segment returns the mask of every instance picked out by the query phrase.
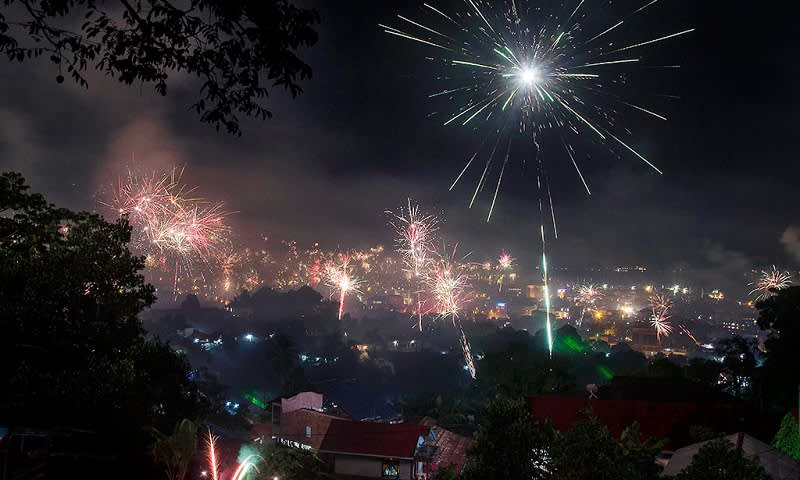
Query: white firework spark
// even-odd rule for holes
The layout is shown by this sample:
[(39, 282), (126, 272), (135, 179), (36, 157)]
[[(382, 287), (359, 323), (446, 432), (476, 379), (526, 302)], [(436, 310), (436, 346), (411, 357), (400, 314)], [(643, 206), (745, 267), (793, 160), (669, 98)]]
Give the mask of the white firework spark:
[(750, 291), (750, 295), (756, 294), (756, 300), (761, 301), (776, 295), (778, 291), (788, 288), (792, 282), (790, 273), (778, 270), (773, 264), (770, 270), (762, 270), (760, 278), (756, 282), (749, 284), (755, 287)]

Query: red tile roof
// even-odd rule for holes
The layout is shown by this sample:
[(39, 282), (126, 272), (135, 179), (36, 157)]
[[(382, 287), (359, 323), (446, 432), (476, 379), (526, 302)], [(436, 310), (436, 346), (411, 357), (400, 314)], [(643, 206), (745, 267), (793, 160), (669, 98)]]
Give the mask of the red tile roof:
[(359, 422), (340, 419), (336, 419), (331, 422), (323, 441), (319, 449), (322, 452), (331, 452), (390, 458), (413, 458), (419, 437), (426, 436), (430, 432), (430, 427), (412, 423), (396, 423)]
[(472, 444), (472, 440), (440, 427), (436, 426), (434, 430), (436, 438), (433, 444), (439, 448), (439, 452), (435, 462), (437, 468), (442, 468), (451, 465), (456, 465), (456, 472), (461, 472), (466, 462), (467, 455), (467, 451)]

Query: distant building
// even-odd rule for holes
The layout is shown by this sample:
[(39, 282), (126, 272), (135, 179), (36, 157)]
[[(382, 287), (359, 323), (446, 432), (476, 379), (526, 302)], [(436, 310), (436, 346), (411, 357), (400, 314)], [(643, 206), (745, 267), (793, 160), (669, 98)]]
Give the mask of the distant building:
[(494, 320), (509, 320), (508, 306), (507, 302), (503, 301), (499, 301), (495, 303), (494, 308), (490, 309), (487, 313), (487, 318)]
[(528, 298), (537, 300), (541, 300), (544, 298), (543, 291), (544, 290), (543, 285), (527, 285), (528, 294)]
[(643, 327), (634, 327), (631, 332), (631, 337), (632, 341), (630, 344), (631, 348), (648, 356), (653, 356), (662, 351), (662, 347), (658, 339), (655, 329)]
[(732, 335), (747, 336), (756, 336), (761, 332), (754, 318), (745, 318), (738, 320), (731, 319), (729, 320), (722, 320), (721, 325), (726, 331)]
[(368, 311), (405, 311), (405, 305), (404, 298), (400, 295), (380, 295), (378, 296), (374, 296), (367, 300), (365, 306)]

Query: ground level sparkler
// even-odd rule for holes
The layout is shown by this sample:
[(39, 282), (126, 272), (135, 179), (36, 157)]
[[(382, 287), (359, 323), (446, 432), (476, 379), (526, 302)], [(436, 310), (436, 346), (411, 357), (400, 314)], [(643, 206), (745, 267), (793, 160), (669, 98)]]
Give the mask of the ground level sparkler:
[(252, 469), (256, 470), (255, 461), (260, 458), (256, 455), (249, 455), (238, 465), (233, 475), (231, 480), (243, 480), (251, 468)]
[(218, 480), (218, 474), (219, 470), (217, 453), (216, 448), (216, 443), (217, 437), (213, 435), (210, 429), (208, 431), (206, 443), (208, 467), (210, 471), (210, 476), (211, 480)]

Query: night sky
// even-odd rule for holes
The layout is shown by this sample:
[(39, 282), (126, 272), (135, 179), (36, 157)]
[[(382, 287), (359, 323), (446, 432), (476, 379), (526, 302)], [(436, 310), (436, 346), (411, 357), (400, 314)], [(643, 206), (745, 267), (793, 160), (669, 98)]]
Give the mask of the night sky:
[[(442, 232), (464, 250), (492, 256), (505, 247), (524, 263), (538, 250), (535, 176), (515, 160), (491, 224), (484, 223), (490, 197), (487, 190), (476, 208), (466, 209), (474, 183), (468, 181), (451, 193), (447, 189), (481, 139), (474, 130), (448, 126), (429, 114), (439, 106), (425, 98), (439, 87), (431, 81), (435, 73), (422, 59), (430, 50), (384, 34), (377, 24), (391, 22), (397, 12), (413, 16), (421, 1), (391, 2), (310, 2), (321, 12), (320, 42), (302, 55), (315, 72), (298, 99), (274, 89), (269, 103), (274, 119), (243, 122), (244, 136), (237, 139), (198, 122), (189, 107), (198, 88), (193, 79), (177, 78), (165, 99), (146, 86), (127, 87), (96, 73), (89, 74), (90, 89), (55, 82), (56, 71), (47, 61), (22, 65), (0, 61), (0, 170), (18, 170), (52, 202), (76, 209), (97, 209), (97, 197), (130, 163), (132, 154), (140, 165), (163, 167), (186, 165), (185, 179), (209, 199), (226, 201), (236, 233), (247, 243), (263, 234), (336, 248), (362, 247), (391, 241), (384, 210), (398, 208), (410, 196), (446, 219)], [(633, 24), (641, 33), (626, 38), (647, 39), (693, 26), (698, 31), (665, 45), (659, 53), (684, 67), (668, 75), (657, 90), (682, 97), (665, 105), (668, 124), (630, 115), (631, 141), (661, 167), (665, 175), (658, 175), (629, 154), (619, 158), (594, 146), (591, 159), (581, 158), (593, 195), (588, 198), (562, 150), (547, 155), (560, 237), (553, 245), (551, 262), (567, 266), (633, 264), (667, 267), (684, 263), (725, 271), (772, 263), (796, 267), (800, 260), (780, 241), (788, 227), (800, 224), (796, 192), (799, 170), (796, 152), (797, 109), (795, 27), (788, 14), (764, 7), (717, 1), (665, 0)]]

